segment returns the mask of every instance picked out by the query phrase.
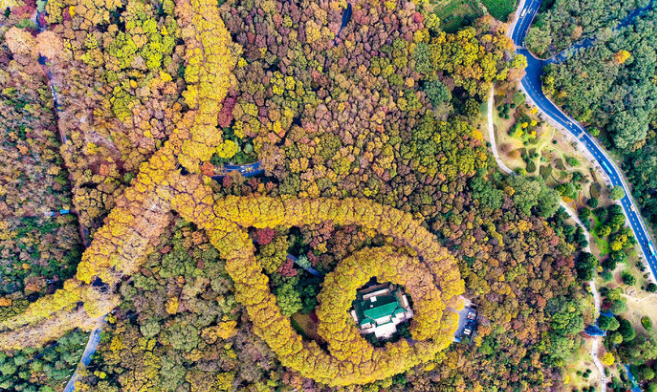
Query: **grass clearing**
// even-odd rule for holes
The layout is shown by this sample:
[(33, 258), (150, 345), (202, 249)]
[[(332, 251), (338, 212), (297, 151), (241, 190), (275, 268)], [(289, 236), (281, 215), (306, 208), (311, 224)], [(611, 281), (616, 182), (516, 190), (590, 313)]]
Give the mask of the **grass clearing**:
[(300, 334), (305, 338), (321, 342), (325, 341), (317, 334), (317, 324), (313, 322), (311, 316), (306, 314), (298, 313), (294, 313), (290, 319), (292, 327)]
[[(571, 358), (567, 358), (566, 361), (569, 365), (565, 370), (564, 379), (564, 384), (570, 387), (579, 390), (592, 385), (599, 385), (601, 378), (597, 369), (591, 359), (590, 353), (592, 344), (590, 339), (586, 339), (573, 354)], [(588, 373), (588, 377), (584, 375)]]
[[(643, 289), (652, 281), (649, 279), (649, 270), (644, 262), (638, 262), (641, 260), (637, 252), (635, 247), (634, 247), (628, 251), (628, 261), (622, 264), (621, 263), (622, 271), (626, 271), (634, 275), (637, 279), (637, 283), (632, 286), (628, 286), (628, 295), (630, 290), (635, 290), (643, 294), (648, 295), (649, 293)], [(640, 265), (645, 269), (642, 272), (638, 265)], [(657, 294), (652, 295), (657, 299)], [(637, 294), (632, 295), (637, 297)], [(646, 273), (648, 276), (646, 279)]]
[(488, 10), (491, 15), (497, 19), (501, 21), (506, 22), (509, 15), (515, 11), (517, 0), (480, 0), (483, 4)]
[(594, 241), (599, 253), (599, 257), (601, 258), (607, 256), (610, 252), (610, 247), (609, 242), (605, 239), (594, 236)]
[(654, 325), (657, 325), (657, 294), (647, 294), (645, 291), (636, 289), (638, 293), (630, 293), (630, 295), (624, 295), (628, 310), (622, 315), (632, 323), (634, 328), (639, 332), (646, 334), (650, 333), (654, 333), (654, 326), (652, 331), (646, 331), (645, 329), (641, 324), (641, 318), (645, 316), (649, 317), (652, 321)]
[(442, 29), (448, 33), (453, 33), (459, 30), (471, 21), (483, 15), (483, 9), (482, 11), (475, 0), (439, 0), (437, 1), (432, 1), (434, 13), (440, 18)]
[[(595, 179), (590, 173), (591, 165), (585, 157), (565, 136), (548, 124), (540, 125), (536, 129), (535, 137), (524, 137), (512, 136), (510, 132), (516, 121), (514, 117), (517, 110), (528, 110), (520, 108), (510, 110), (510, 119), (500, 117), (499, 106), (508, 102), (510, 97), (498, 94), (494, 109), (494, 120), (500, 156), (506, 165), (514, 171), (525, 172), (531, 175), (541, 176), (551, 187), (555, 188), (561, 184), (576, 183), (578, 187), (576, 202), (579, 209), (582, 205), (584, 200), (584, 193)], [(529, 113), (530, 120), (538, 120), (536, 113)]]

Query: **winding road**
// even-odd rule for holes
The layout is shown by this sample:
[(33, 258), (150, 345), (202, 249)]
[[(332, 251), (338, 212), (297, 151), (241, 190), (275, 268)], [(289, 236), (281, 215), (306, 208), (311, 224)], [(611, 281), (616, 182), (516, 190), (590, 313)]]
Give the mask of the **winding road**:
[[(586, 130), (584, 126), (568, 116), (543, 93), (541, 79), (543, 68), (546, 64), (564, 61), (569, 55), (592, 46), (595, 42), (593, 38), (585, 40), (547, 60), (537, 59), (524, 45), (524, 39), (540, 7), (542, 0), (521, 0), (515, 13), (518, 17), (511, 25), (508, 32), (509, 37), (513, 40), (517, 54), (523, 54), (527, 59), (526, 76), (521, 80), (520, 89), (524, 92), (528, 99), (553, 126), (568, 135), (607, 178), (610, 185), (623, 187), (625, 195), (620, 202), (626, 217), (626, 223), (633, 231), (640, 249), (651, 272), (650, 276), (652, 281), (657, 283), (657, 259), (649, 232), (631, 194), (631, 190), (621, 171), (606, 152)], [(606, 378), (604, 374), (604, 368), (598, 357), (598, 351), (600, 338), (595, 338), (593, 342), (591, 353), (594, 362), (602, 376), (601, 391), (606, 392)], [(624, 20), (620, 23), (618, 27), (626, 26), (645, 11), (652, 8), (656, 2), (652, 0), (648, 6), (634, 11)], [(600, 311), (600, 297), (592, 280), (589, 284), (594, 297), (596, 313)], [(496, 150), (494, 130), (490, 128), (491, 136), (491, 142), (496, 160), (501, 163)], [(492, 127), (492, 93), (489, 103), (489, 127)], [(573, 218), (577, 217), (570, 210), (566, 209)], [(590, 234), (586, 232), (587, 236), (590, 244)], [(504, 166), (503, 171), (509, 170)]]
[(637, 206), (631, 195), (631, 190), (621, 171), (607, 153), (587, 131), (584, 126), (568, 116), (543, 93), (541, 80), (542, 70), (547, 61), (536, 58), (524, 45), (524, 40), (534, 18), (543, 0), (521, 0), (516, 13), (520, 18), (510, 26), (508, 34), (515, 44), (517, 54), (523, 54), (527, 59), (526, 75), (521, 81), (520, 87), (531, 103), (538, 108), (543, 117), (551, 124), (563, 132), (576, 142), (580, 150), (584, 151), (591, 161), (597, 164), (598, 169), (604, 173), (612, 186), (620, 186), (625, 190), (625, 196), (619, 201), (626, 216), (626, 222), (633, 231), (641, 251), (651, 272), (651, 280), (657, 283), (657, 256), (650, 250), (651, 237)]

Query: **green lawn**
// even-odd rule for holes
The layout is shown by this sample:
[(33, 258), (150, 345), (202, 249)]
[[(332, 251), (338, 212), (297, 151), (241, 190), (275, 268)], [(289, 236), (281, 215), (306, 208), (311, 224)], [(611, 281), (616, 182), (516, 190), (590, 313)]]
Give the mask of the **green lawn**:
[(432, 1), (434, 12), (440, 18), (442, 28), (445, 32), (452, 33), (457, 31), (465, 25), (466, 19), (468, 17), (475, 19), (483, 15), (477, 6), (475, 0), (439, 0), (437, 1)]
[(508, 17), (515, 9), (517, 0), (483, 0), (479, 3), (474, 0), (432, 0), (431, 2), (435, 14), (440, 18), (442, 28), (445, 32), (452, 33), (459, 30), (468, 23), (468, 19), (471, 21), (483, 16), (483, 10), (480, 5), (483, 4), (488, 10), (492, 16), (499, 20), (506, 22)]
[(506, 22), (508, 17), (511, 13), (515, 11), (516, 5), (517, 0), (482, 0), (482, 2), (492, 16), (501, 21)]
[(600, 257), (606, 257), (610, 252), (610, 245), (607, 239), (599, 237), (595, 234), (597, 230), (602, 224), (596, 216), (593, 213), (591, 216), (594, 222), (592, 230), (590, 230), (593, 239), (597, 248), (600, 253)]
[(609, 243), (606, 239), (602, 238), (599, 238), (594, 236), (594, 239), (597, 247), (600, 253), (600, 257), (604, 257), (610, 254), (610, 247)]

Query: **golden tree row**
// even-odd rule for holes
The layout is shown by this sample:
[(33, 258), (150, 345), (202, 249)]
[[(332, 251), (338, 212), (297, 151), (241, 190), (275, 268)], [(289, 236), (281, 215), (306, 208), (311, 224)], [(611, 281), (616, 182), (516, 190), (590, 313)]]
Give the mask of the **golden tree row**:
[(219, 113), (222, 107), (222, 102), (231, 87), (238, 83), (232, 73), (241, 51), (238, 45), (232, 43), (231, 37), (220, 16), (216, 2), (204, 0), (186, 0), (177, 2), (176, 13), (188, 23), (182, 30), (186, 43), (187, 66), (185, 70), (186, 90), (183, 94), (186, 103), (195, 113), (191, 127), (176, 129), (171, 139), (178, 161), (188, 170), (193, 173), (199, 173), (200, 164), (210, 159), (223, 140), (221, 131), (217, 129)]
[[(198, 178), (177, 178), (173, 177), (170, 183), (185, 182), (185, 191), (171, 190), (172, 206), (186, 219), (194, 222), (207, 231), (211, 242), (226, 260), (226, 269), (235, 283), (236, 299), (245, 306), (256, 332), (277, 355), (282, 364), (298, 371), (305, 376), (332, 386), (368, 383), (400, 373), (420, 363), (433, 359), (437, 353), (449, 344), (457, 321), (453, 312), (443, 312), (446, 305), (458, 307), (458, 297), (465, 290), (455, 260), (420, 223), (407, 213), (363, 199), (284, 199), (261, 196), (245, 197), (228, 197), (209, 204), (211, 197), (210, 189), (203, 186)], [(331, 312), (319, 311), (327, 324), (322, 326), (325, 337), (329, 342), (330, 354), (321, 349), (315, 342), (304, 342), (291, 326), (289, 319), (283, 316), (274, 296), (269, 289), (267, 276), (262, 273), (262, 263), (255, 258), (255, 249), (244, 228), (287, 227), (320, 223), (331, 219), (335, 225), (358, 225), (391, 236), (416, 252), (424, 264), (419, 263), (419, 259), (402, 256), (398, 267), (366, 265), (363, 269), (356, 268), (353, 262), (367, 259), (364, 255), (347, 262), (339, 274), (357, 274), (357, 282), (364, 282), (373, 275), (409, 286), (420, 304), (418, 317), (412, 328), (416, 342), (412, 345), (403, 341), (384, 350), (366, 349), (365, 342), (349, 324), (345, 314), (338, 318), (331, 318)], [(338, 312), (349, 306), (352, 298), (348, 290), (342, 298), (330, 291), (322, 294), (322, 301), (342, 304), (337, 306)], [(389, 262), (391, 250), (377, 250), (373, 256), (385, 256)], [(370, 267), (375, 268), (371, 274), (364, 271)], [(375, 264), (381, 260), (371, 260)]]
[[(333, 272), (327, 275), (324, 281), (324, 287), (318, 298), (320, 304), (317, 313), (320, 322), (318, 332), (328, 343), (330, 354), (341, 361), (351, 362), (355, 372), (359, 369), (375, 369), (371, 376), (381, 379), (404, 371), (415, 364), (432, 359), (436, 353), (447, 347), (451, 341), (457, 322), (452, 312), (444, 313), (445, 308), (440, 292), (433, 282), (433, 278), (430, 272), (419, 260), (397, 252), (391, 247), (366, 249), (356, 253), (340, 263)], [(427, 351), (418, 351), (405, 340), (387, 344), (385, 349), (375, 349), (360, 334), (349, 314), (357, 290), (369, 281), (372, 276), (382, 281), (403, 285), (414, 300), (414, 317), (410, 327), (414, 341), (431, 341)], [(404, 351), (407, 356), (400, 358), (393, 354)], [(369, 376), (362, 374), (353, 374), (358, 379)]]
[(312, 225), (331, 220), (335, 226), (358, 225), (391, 237), (398, 240), (416, 252), (430, 271), (442, 291), (447, 306), (457, 305), (459, 295), (464, 291), (464, 286), (454, 259), (445, 248), (437, 242), (435, 236), (422, 226), (422, 222), (413, 218), (411, 214), (364, 199), (349, 198), (345, 199), (330, 198), (314, 199), (284, 199), (258, 196), (254, 197), (243, 197), (229, 196), (215, 202), (214, 209), (216, 217), (235, 222), (239, 222), (239, 226), (262, 228), (280, 225), (289, 226)]
[[(186, 78), (188, 82), (186, 100), (192, 110), (187, 113), (181, 127), (177, 128), (169, 141), (146, 162), (142, 163), (138, 174), (107, 218), (105, 224), (95, 235), (93, 243), (84, 253), (75, 278), (66, 282), (64, 288), (31, 304), (24, 313), (0, 323), (0, 331), (11, 330), (40, 322), (45, 330), (43, 335), (54, 336), (53, 326), (72, 328), (84, 325), (72, 325), (63, 320), (82, 300), (90, 317), (96, 317), (106, 313), (114, 307), (116, 299), (101, 301), (100, 296), (89, 284), (96, 277), (113, 287), (123, 275), (133, 273), (144, 260), (152, 246), (152, 241), (156, 239), (170, 222), (170, 205), (168, 200), (161, 198), (157, 191), (158, 187), (167, 186), (165, 179), (176, 172), (177, 156), (181, 155), (180, 162), (187, 162), (190, 170), (202, 160), (208, 160), (221, 141), (221, 135), (217, 131), (217, 118), (222, 102), (233, 79), (231, 72), (236, 60), (232, 55), (230, 37), (220, 17), (215, 3), (210, 0), (180, 1), (175, 10), (183, 24), (187, 50)], [(15, 338), (16, 334), (2, 333), (0, 337), (0, 346), (11, 336)], [(38, 345), (34, 339), (17, 339), (28, 345)], [(55, 317), (61, 322), (44, 322)], [(66, 329), (60, 329), (58, 334), (63, 334)]]

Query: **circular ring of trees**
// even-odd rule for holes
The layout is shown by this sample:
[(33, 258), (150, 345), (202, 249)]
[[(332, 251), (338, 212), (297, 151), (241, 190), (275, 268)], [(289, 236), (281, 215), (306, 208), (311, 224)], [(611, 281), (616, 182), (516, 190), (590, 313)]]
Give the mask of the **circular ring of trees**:
[[(457, 307), (464, 285), (454, 259), (421, 224), (410, 215), (393, 208), (362, 199), (293, 199), (284, 201), (279, 198), (257, 197), (230, 197), (217, 201), (214, 207), (216, 220), (205, 225), (211, 241), (226, 260), (226, 269), (235, 282), (236, 298), (245, 308), (254, 326), (255, 333), (263, 339), (277, 355), (283, 365), (295, 369), (305, 376), (332, 386), (368, 383), (395, 375), (423, 362), (433, 359), (436, 353), (448, 346), (457, 324), (456, 313), (445, 310), (447, 306)], [(319, 298), (320, 333), (329, 343), (330, 354), (321, 349), (315, 342), (304, 341), (293, 329), (288, 318), (283, 316), (274, 296), (269, 289), (267, 276), (263, 274), (261, 263), (255, 258), (255, 249), (245, 229), (249, 227), (257, 228), (317, 224), (330, 219), (335, 225), (357, 225), (392, 237), (418, 256), (412, 257), (395, 253), (393, 248), (369, 249), (359, 252), (342, 262), (335, 271), (327, 276), (325, 286)], [(415, 342), (400, 341), (383, 349), (374, 349), (359, 335), (354, 325), (349, 324), (348, 310), (358, 288), (372, 276), (404, 285), (417, 303), (417, 316), (411, 328)]]
[[(429, 271), (417, 257), (412, 257), (396, 252), (394, 248), (387, 246), (382, 248), (364, 249), (343, 260), (324, 280), (324, 286), (318, 298), (320, 304), (317, 311), (319, 321), (318, 334), (328, 342), (329, 352), (340, 361), (351, 361), (356, 357), (364, 361), (373, 361), (377, 364), (365, 364), (366, 367), (379, 368), (379, 379), (387, 372), (393, 374), (403, 372), (408, 366), (433, 359), (436, 353), (450, 344), (458, 319), (451, 318), (455, 313), (447, 312), (443, 321), (445, 305)], [(357, 289), (367, 283), (373, 275), (381, 282), (391, 282), (405, 287), (406, 291), (414, 300), (414, 317), (411, 324), (411, 332), (415, 343), (412, 347), (406, 340), (387, 344), (385, 349), (375, 349), (362, 337), (349, 314)]]
[[(185, 97), (191, 108), (193, 124), (183, 123), (159, 151), (140, 166), (140, 171), (107, 218), (104, 226), (96, 232), (92, 245), (85, 251), (75, 278), (68, 280), (62, 289), (33, 303), (21, 314), (0, 322), (0, 347), (23, 347), (42, 343), (76, 327), (88, 327), (85, 316), (101, 316), (118, 304), (118, 297), (112, 293), (123, 276), (133, 274), (151, 250), (151, 243), (171, 221), (169, 211), (176, 211), (185, 219), (206, 230), (211, 241), (226, 261), (226, 269), (234, 281), (236, 299), (243, 304), (254, 326), (255, 333), (266, 341), (283, 364), (318, 382), (334, 386), (368, 383), (391, 376), (435, 357), (436, 352), (444, 348), (456, 325), (454, 312), (445, 311), (446, 307), (457, 307), (464, 285), (454, 258), (411, 214), (364, 199), (284, 199), (259, 196), (215, 199), (211, 189), (203, 183), (210, 178), (194, 175), (184, 176), (176, 169), (179, 163), (198, 174), (197, 164), (210, 158), (212, 151), (222, 143), (216, 128), (221, 102), (234, 79), (230, 73), (238, 57), (231, 50), (230, 35), (221, 21), (215, 1), (201, 0), (191, 2), (191, 20), (195, 27), (187, 26), (186, 40), (188, 63), (185, 74), (188, 85)], [(421, 303), (413, 328), (415, 343), (402, 342), (381, 350), (352, 351), (341, 348), (329, 354), (313, 342), (304, 342), (283, 315), (271, 290), (246, 229), (317, 224), (328, 220), (337, 225), (356, 225), (391, 237), (415, 254), (416, 258), (394, 257), (401, 266), (391, 267), (391, 249), (370, 252), (388, 252), (388, 260), (377, 273), (412, 288), (411, 295)], [(329, 333), (332, 348), (349, 343), (350, 349), (363, 347), (363, 339), (354, 335), (351, 327)], [(98, 277), (111, 288), (107, 295), (89, 284)], [(419, 273), (416, 281), (401, 273), (402, 265)], [(323, 315), (328, 321), (333, 313), (328, 310)], [(330, 291), (322, 293), (326, 305)], [(352, 262), (367, 258), (360, 254)], [(78, 306), (84, 302), (84, 311)]]

